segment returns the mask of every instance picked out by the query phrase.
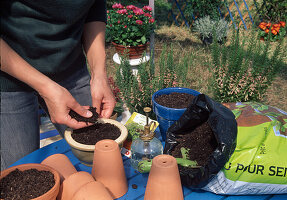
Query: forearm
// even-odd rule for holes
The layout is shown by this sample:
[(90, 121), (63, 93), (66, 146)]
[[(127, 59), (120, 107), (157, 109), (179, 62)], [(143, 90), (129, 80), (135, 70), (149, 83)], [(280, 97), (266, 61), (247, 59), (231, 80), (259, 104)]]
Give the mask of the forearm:
[(83, 39), (84, 50), (85, 50), (87, 58), (91, 72), (92, 78), (96, 76), (99, 77), (106, 77), (106, 68), (105, 61), (106, 57), (105, 50), (105, 28), (106, 24), (103, 22), (91, 22), (86, 24), (84, 28)]
[(90, 22), (85, 25), (84, 33), (83, 38), (83, 43), (86, 54), (91, 71), (91, 91), (93, 106), (97, 108), (97, 112), (99, 113), (101, 117), (108, 118), (110, 117), (114, 108), (115, 104), (115, 100), (108, 81), (107, 76), (105, 61), (106, 56), (105, 51), (105, 28), (106, 24), (103, 22)]
[(25, 83), (37, 91), (41, 94), (45, 95), (46, 92), (48, 87), (53, 87), (56, 83), (46, 76), (34, 68), (21, 57), (2, 39), (1, 40), (1, 70), (5, 72), (19, 80)]

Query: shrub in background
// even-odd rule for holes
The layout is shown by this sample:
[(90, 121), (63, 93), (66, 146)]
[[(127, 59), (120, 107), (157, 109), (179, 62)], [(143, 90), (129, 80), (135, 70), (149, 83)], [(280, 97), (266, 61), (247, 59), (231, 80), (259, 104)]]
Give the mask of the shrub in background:
[(269, 22), (276, 23), (280, 21), (285, 21), (286, 23), (287, 17), (287, 1), (285, 0), (263, 0), (260, 5), (259, 8), (258, 12), (263, 19), (264, 21)]
[(220, 17), (220, 15), (217, 8), (222, 6), (224, 2), (221, 0), (187, 0), (186, 2), (186, 6), (184, 12), (184, 14), (189, 21), (190, 22), (194, 21), (193, 20), (193, 16), (195, 18), (200, 18), (208, 15), (212, 18), (210, 19), (219, 19)]
[(201, 40), (210, 39), (211, 43), (210, 41), (211, 44), (214, 37), (218, 42), (223, 42), (223, 41), (227, 36), (228, 28), (228, 24), (224, 19), (216, 20), (211, 19), (210, 16), (206, 16), (202, 18), (200, 18), (194, 22), (194, 30), (200, 34)]
[[(234, 31), (232, 39), (232, 43), (228, 46), (225, 45), (219, 46), (215, 41), (212, 46), (212, 62), (213, 80), (211, 83), (213, 90), (215, 99), (221, 102), (235, 102), (239, 101), (243, 102), (250, 101), (260, 101), (265, 94), (267, 89), (271, 84), (279, 70), (281, 70), (284, 65), (282, 61), (283, 57), (286, 56), (286, 45), (282, 46), (283, 40), (278, 43), (272, 55), (270, 52), (270, 40), (263, 44), (260, 40), (254, 39), (257, 33), (253, 32), (249, 36), (241, 38), (238, 31)], [(245, 38), (248, 38), (247, 42)], [(243, 48), (247, 46), (247, 49)]]
[(152, 62), (145, 63), (140, 65), (137, 76), (133, 76), (128, 60), (124, 59), (122, 63), (118, 67), (116, 74), (116, 82), (120, 90), (120, 96), (131, 112), (138, 112), (144, 114), (143, 108), (148, 106), (151, 107), (152, 103), (151, 99), (154, 92), (160, 89), (168, 87), (175, 87), (186, 86), (186, 76), (188, 73), (188, 68), (191, 62), (191, 57), (183, 56), (176, 62), (174, 58), (178, 55), (174, 55), (172, 48), (169, 50), (165, 47), (160, 56), (159, 61), (156, 65)]

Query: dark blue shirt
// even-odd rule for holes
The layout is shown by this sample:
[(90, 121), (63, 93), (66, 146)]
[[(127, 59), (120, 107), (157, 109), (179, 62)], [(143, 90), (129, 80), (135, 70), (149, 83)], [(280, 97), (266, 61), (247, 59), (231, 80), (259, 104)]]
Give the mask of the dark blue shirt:
[[(1, 38), (25, 60), (32, 66), (55, 81), (57, 82), (64, 79), (81, 68), (86, 66), (86, 61), (83, 50), (81, 41), (84, 24), (93, 21), (101, 21), (106, 22), (106, 0), (42, 0), (38, 1), (34, 0), (21, 0), (17, 1), (9, 0), (1, 0)], [(22, 91), (33, 90), (29, 86), (11, 76), (6, 73), (1, 71), (1, 91)]]

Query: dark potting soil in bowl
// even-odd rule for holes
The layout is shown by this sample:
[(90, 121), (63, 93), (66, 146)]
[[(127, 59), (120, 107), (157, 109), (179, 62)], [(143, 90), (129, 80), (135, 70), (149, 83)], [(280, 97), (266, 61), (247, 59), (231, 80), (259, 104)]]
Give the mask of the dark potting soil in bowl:
[(187, 108), (188, 106), (192, 101), (192, 100), (196, 97), (192, 95), (187, 93), (180, 93), (175, 92), (168, 94), (164, 94), (157, 97), (155, 99), (156, 102), (161, 105), (170, 108), (174, 108), (178, 109)]
[(1, 195), (1, 199), (10, 200), (27, 200), (36, 198), (46, 193), (55, 185), (55, 181), (53, 173), (46, 171), (40, 171), (36, 169), (32, 169), (21, 171), (18, 169), (14, 169), (16, 170), (11, 171), (8, 175), (1, 179), (0, 183)]
[(187, 149), (189, 149), (188, 155), (188, 159), (191, 160), (197, 161), (197, 162), (199, 166), (203, 166), (207, 164), (209, 159), (209, 156), (214, 152), (217, 147), (217, 141), (214, 135), (212, 130), (206, 121), (204, 123), (197, 127), (192, 131), (183, 135), (181, 135), (181, 137), (177, 139), (178, 144), (175, 148), (172, 153), (173, 156), (177, 158), (182, 158), (181, 150), (181, 146)]
[(121, 132), (119, 128), (112, 124), (108, 123), (96, 123), (96, 124), (86, 127), (79, 129), (74, 130), (72, 134), (71, 135), (73, 139), (79, 143), (89, 145), (94, 145), (99, 141), (105, 139), (109, 139), (114, 140), (118, 138), (121, 134)]
[(96, 123), (99, 116), (97, 112), (96, 111), (96, 107), (90, 107), (88, 110), (92, 112), (93, 114), (90, 118), (86, 118), (80, 115), (74, 111), (72, 110), (70, 110), (69, 115), (77, 121), (80, 122), (92, 123)]

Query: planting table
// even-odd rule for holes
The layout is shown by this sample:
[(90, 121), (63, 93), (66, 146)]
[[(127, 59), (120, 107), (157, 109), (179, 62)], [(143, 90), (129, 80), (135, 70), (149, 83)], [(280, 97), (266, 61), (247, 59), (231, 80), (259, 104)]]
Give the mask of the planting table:
[[(78, 171), (84, 171), (91, 172), (91, 167), (88, 167), (80, 163), (78, 159), (72, 154), (70, 147), (64, 139), (61, 140), (44, 147), (37, 150), (14, 163), (12, 166), (29, 163), (39, 163), (47, 157), (53, 154), (62, 153), (69, 157), (69, 158)], [(124, 165), (129, 187), (128, 192), (122, 197), (118, 200), (144, 200), (145, 187), (147, 183), (148, 174), (141, 174), (136, 172), (130, 165), (130, 159), (124, 156), (123, 157)], [(262, 195), (254, 196), (256, 195), (248, 196), (236, 196), (218, 195), (208, 192), (201, 190), (194, 190), (183, 187), (184, 199), (187, 200), (249, 200), (287, 200), (287, 194), (279, 195)]]

